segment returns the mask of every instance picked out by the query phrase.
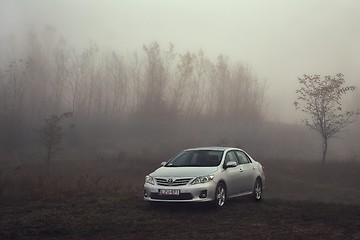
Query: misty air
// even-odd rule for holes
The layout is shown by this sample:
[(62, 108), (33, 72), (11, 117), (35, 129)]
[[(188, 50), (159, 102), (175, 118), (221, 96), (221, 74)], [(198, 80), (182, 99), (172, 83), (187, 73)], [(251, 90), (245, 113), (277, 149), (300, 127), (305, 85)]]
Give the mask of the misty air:
[(326, 0), (293, 2), (282, 0), (266, 1), (142, 0), (98, 0), (50, 1), (0, 0), (0, 239), (239, 239), (360, 239), (360, 90), (359, 49), (360, 33), (358, 29), (360, 2), (353, 0), (346, 1)]

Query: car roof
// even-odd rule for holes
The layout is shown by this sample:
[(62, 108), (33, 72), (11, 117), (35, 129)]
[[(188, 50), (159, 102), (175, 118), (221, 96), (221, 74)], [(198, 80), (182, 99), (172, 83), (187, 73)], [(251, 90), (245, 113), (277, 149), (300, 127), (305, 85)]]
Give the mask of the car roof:
[(185, 151), (190, 151), (205, 150), (212, 150), (223, 151), (233, 149), (237, 150), (241, 150), (241, 149), (233, 147), (225, 147), (217, 146), (214, 146), (210, 147), (203, 147), (191, 148), (183, 150)]

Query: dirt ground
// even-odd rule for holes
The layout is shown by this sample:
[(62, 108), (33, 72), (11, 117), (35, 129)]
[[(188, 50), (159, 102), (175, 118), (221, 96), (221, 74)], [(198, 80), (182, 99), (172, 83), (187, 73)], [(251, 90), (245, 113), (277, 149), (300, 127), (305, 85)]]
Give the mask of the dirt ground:
[(123, 198), (115, 197), (102, 198), (90, 196), (84, 196), (68, 199), (62, 199), (17, 203), (8, 203), (0, 207), (1, 218), (0, 239), (240, 239), (244, 238), (249, 239), (360, 239), (360, 206), (335, 204), (306, 201), (288, 201), (272, 199), (265, 199), (259, 203), (255, 203), (245, 198), (230, 201), (227, 206), (222, 209), (215, 209), (208, 205), (200, 204), (164, 204), (156, 206), (150, 206), (140, 198), (133, 196)]
[(0, 177), (1, 188), (0, 201), (0, 239), (243, 239), (360, 239), (360, 164), (355, 162), (332, 162), (323, 167), (317, 163), (307, 162), (297, 162), (265, 161), (266, 187), (263, 201), (255, 203), (245, 198), (231, 200), (223, 209), (215, 209), (205, 204), (164, 204), (152, 206), (142, 200), (143, 177), (157, 166), (157, 163), (142, 164), (142, 168), (102, 163), (100, 167), (82, 165), (82, 170), (76, 165), (60, 165), (55, 168), (57, 172), (53, 172), (52, 177), (39, 177), (36, 169), (30, 170), (26, 165), (22, 165), (20, 170), (13, 166), (2, 165), (3, 173)]

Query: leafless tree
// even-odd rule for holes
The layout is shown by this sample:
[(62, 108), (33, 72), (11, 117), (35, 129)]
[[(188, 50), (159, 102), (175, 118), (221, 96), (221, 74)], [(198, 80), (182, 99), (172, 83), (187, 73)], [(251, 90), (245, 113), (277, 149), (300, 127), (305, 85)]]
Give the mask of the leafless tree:
[(194, 76), (189, 84), (188, 92), (187, 96), (188, 100), (186, 106), (186, 112), (189, 118), (195, 119), (196, 118), (203, 114), (208, 114), (212, 111), (215, 100), (215, 88), (217, 87), (212, 84), (215, 78), (215, 68), (213, 64), (205, 55), (203, 51), (199, 51), (199, 52), (194, 59)]
[(323, 78), (319, 75), (304, 75), (298, 78), (301, 88), (296, 91), (297, 95), (297, 99), (294, 103), (295, 107), (300, 110), (309, 115), (310, 119), (306, 118), (302, 120), (309, 128), (315, 130), (321, 135), (323, 143), (322, 163), (324, 166), (328, 145), (328, 140), (333, 137), (343, 129), (354, 121), (357, 115), (360, 113), (359, 110), (349, 111), (344, 111), (341, 101), (343, 96), (349, 92), (353, 91), (357, 88), (354, 86), (344, 86), (345, 82), (344, 75), (340, 73), (335, 76), (324, 76)]
[(60, 40), (53, 50), (53, 55), (55, 66), (55, 74), (53, 84), (53, 91), (54, 105), (55, 111), (59, 111), (61, 107), (63, 100), (64, 96), (64, 92), (68, 78), (69, 74), (69, 53), (67, 48), (66, 43), (64, 40)]
[(27, 45), (27, 60), (29, 77), (28, 81), (31, 83), (29, 91), (30, 100), (29, 98), (30, 119), (31, 118), (33, 119), (39, 116), (44, 116), (50, 108), (51, 99), (51, 95), (49, 92), (50, 89), (49, 84), (51, 79), (51, 75), (50, 73), (52, 68), (50, 64), (50, 60), (44, 52), (44, 48), (41, 40), (36, 30), (32, 29), (28, 34)]
[(141, 81), (143, 78), (143, 73), (142, 68), (143, 70), (143, 64), (137, 52), (133, 52), (129, 58), (129, 64), (128, 68), (129, 78), (131, 84), (129, 87), (129, 94), (131, 99), (129, 102), (129, 108), (130, 108), (132, 112), (137, 112), (140, 110), (141, 100), (141, 96), (142, 90), (141, 86), (142, 82)]
[(128, 99), (128, 81), (127, 76), (126, 67), (122, 58), (117, 54), (113, 52), (107, 64), (106, 73), (107, 71), (110, 84), (108, 87), (110, 87), (111, 103), (110, 117), (117, 120), (121, 114), (125, 112), (126, 107)]
[(239, 119), (244, 123), (259, 123), (259, 121), (263, 120), (263, 114), (265, 102), (264, 96), (266, 87), (265, 84), (260, 84), (256, 77), (253, 75), (249, 66), (240, 64), (233, 70), (231, 85), (232, 85), (229, 96), (232, 98), (230, 106), (233, 106), (233, 110), (229, 113), (230, 116), (232, 111), (236, 112), (235, 116)]
[(86, 65), (88, 75), (87, 76), (86, 80), (87, 94), (88, 94), (87, 99), (87, 108), (86, 113), (87, 111), (87, 117), (89, 117), (92, 109), (92, 105), (94, 104), (94, 97), (96, 85), (96, 76), (97, 72), (96, 55), (98, 52), (98, 48), (96, 44), (92, 41), (90, 41), (90, 46), (88, 50), (87, 51), (88, 56), (87, 67)]
[(86, 106), (88, 94), (87, 93), (87, 80), (88, 74), (87, 68), (89, 64), (89, 59), (91, 56), (91, 50), (85, 48), (79, 56), (74, 50), (71, 55), (70, 72), (70, 86), (71, 94), (72, 112), (77, 116), (82, 116), (86, 111)]
[(28, 86), (27, 81), (27, 72), (28, 64), (21, 59), (20, 60), (11, 62), (7, 70), (5, 70), (4, 77), (5, 80), (2, 85), (3, 90), (2, 95), (3, 93), (3, 99), (2, 105), (3, 109), (10, 118), (8, 119), (13, 122), (20, 114), (24, 104), (25, 91)]
[(145, 78), (144, 83), (144, 91), (142, 105), (142, 111), (150, 113), (154, 116), (156, 116), (165, 110), (166, 112), (166, 89), (169, 79), (170, 67), (174, 58), (173, 49), (173, 45), (170, 45), (169, 50), (162, 54), (160, 46), (156, 41), (148, 46), (143, 45), (143, 49), (147, 57)]
[(62, 125), (62, 120), (66, 119), (67, 118), (72, 117), (72, 112), (67, 112), (60, 115), (53, 115), (49, 118), (45, 118), (44, 121), (44, 125), (39, 128), (34, 130), (41, 144), (45, 149), (46, 153), (46, 162), (49, 170), (49, 168), (50, 162), (62, 140), (62, 139), (64, 132)]
[(225, 114), (227, 109), (226, 108), (228, 105), (228, 93), (227, 89), (231, 87), (230, 80), (230, 73), (228, 65), (228, 58), (222, 55), (218, 55), (218, 60), (216, 66), (217, 77), (216, 80), (216, 100), (217, 98), (216, 104), (216, 108), (215, 113), (218, 118), (222, 118)]
[(176, 78), (173, 89), (172, 90), (171, 109), (172, 109), (176, 112), (184, 108), (184, 97), (188, 88), (193, 74), (194, 64), (194, 60), (195, 56), (189, 52), (185, 53), (187, 54), (181, 55), (180, 56), (180, 63), (177, 64), (178, 77)]

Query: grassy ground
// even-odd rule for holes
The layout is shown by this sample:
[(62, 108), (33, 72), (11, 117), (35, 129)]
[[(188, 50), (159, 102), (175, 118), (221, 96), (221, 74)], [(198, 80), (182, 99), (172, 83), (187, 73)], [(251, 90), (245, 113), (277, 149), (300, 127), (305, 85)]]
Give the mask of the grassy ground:
[(232, 201), (223, 209), (215, 210), (206, 205), (190, 204), (169, 204), (152, 207), (142, 200), (142, 188), (145, 175), (155, 169), (163, 159), (158, 158), (142, 160), (132, 159), (127, 161), (116, 159), (90, 159), (85, 156), (83, 159), (58, 160), (53, 162), (49, 174), (44, 174), (44, 169), (41, 163), (21, 160), (0, 161), (0, 239), (220, 239), (238, 239), (242, 238), (253, 239), (360, 239), (360, 164), (356, 162), (330, 162), (324, 167), (315, 162), (267, 160), (263, 161), (267, 178), (264, 202), (256, 203), (243, 198)]
[(309, 201), (290, 201), (267, 199), (257, 204), (247, 199), (232, 200), (227, 206), (220, 210), (214, 209), (207, 205), (190, 204), (169, 204), (152, 207), (136, 196), (122, 197), (105, 197), (83, 196), (81, 197), (43, 201), (30, 201), (4, 204), (0, 208), (0, 239), (7, 239), (220, 239), (344, 239), (360, 239), (360, 206), (322, 203)]

